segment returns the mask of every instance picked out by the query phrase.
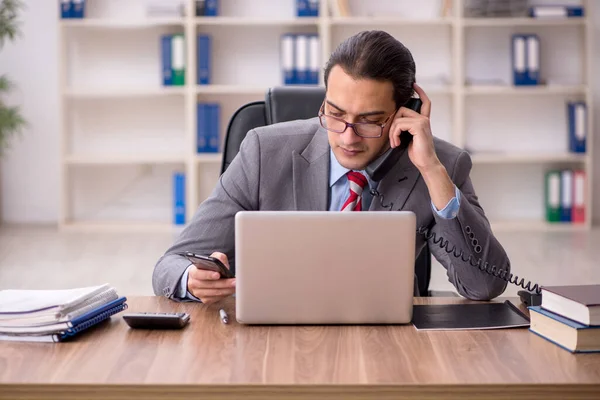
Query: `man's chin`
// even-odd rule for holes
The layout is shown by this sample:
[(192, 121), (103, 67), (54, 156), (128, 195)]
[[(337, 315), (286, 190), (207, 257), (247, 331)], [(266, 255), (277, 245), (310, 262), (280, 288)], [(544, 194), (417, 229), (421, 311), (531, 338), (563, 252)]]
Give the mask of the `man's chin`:
[(367, 167), (368, 163), (367, 159), (364, 155), (356, 156), (351, 156), (349, 157), (343, 154), (338, 155), (338, 162), (345, 168), (352, 170), (363, 170)]

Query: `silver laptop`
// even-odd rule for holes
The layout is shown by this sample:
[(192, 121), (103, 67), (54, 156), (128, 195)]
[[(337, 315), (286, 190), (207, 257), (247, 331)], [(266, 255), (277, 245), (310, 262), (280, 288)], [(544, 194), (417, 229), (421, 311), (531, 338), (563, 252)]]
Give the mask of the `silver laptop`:
[(236, 320), (244, 324), (402, 324), (411, 322), (413, 305), (416, 222), (415, 213), (407, 212), (245, 211), (236, 213), (235, 221), (236, 295)]

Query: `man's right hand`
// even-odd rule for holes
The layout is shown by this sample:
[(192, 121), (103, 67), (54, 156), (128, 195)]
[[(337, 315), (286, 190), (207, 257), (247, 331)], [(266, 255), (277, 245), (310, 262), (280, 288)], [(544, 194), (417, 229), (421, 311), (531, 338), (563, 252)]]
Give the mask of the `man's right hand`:
[[(204, 270), (196, 268), (190, 268), (188, 276), (187, 289), (190, 293), (201, 300), (204, 304), (211, 304), (216, 302), (235, 293), (235, 278), (227, 279), (219, 279), (221, 275), (217, 272)], [(228, 259), (226, 255), (218, 252), (214, 252), (210, 256), (218, 259), (229, 269)]]

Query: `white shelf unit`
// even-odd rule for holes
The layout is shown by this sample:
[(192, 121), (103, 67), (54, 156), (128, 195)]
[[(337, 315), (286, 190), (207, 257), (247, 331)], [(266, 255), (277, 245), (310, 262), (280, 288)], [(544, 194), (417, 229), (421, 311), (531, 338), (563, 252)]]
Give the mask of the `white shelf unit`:
[[(113, 229), (179, 229), (170, 223), (172, 210), (168, 201), (172, 188), (168, 179), (169, 167), (186, 173), (186, 216), (188, 220), (216, 184), (222, 154), (199, 154), (195, 151), (196, 105), (197, 101), (218, 101), (221, 105), (220, 135), (223, 142), (228, 120), (238, 107), (250, 101), (262, 100), (268, 87), (282, 84), (279, 63), (279, 38), (282, 33), (307, 32), (320, 34), (322, 67), (334, 48), (349, 35), (365, 29), (384, 29), (406, 44), (416, 59), (418, 81), (433, 100), (432, 125), (434, 134), (461, 147), (474, 147), (472, 180), (494, 228), (500, 230), (564, 231), (589, 229), (591, 225), (593, 113), (588, 111), (587, 154), (570, 154), (564, 146), (548, 144), (566, 140), (565, 127), (542, 124), (528, 141), (528, 126), (546, 119), (548, 106), (558, 107), (555, 114), (566, 114), (566, 99), (585, 99), (589, 110), (593, 110), (591, 87), (592, 29), (589, 19), (541, 20), (526, 18), (466, 18), (463, 14), (464, 0), (454, 0), (450, 16), (440, 16), (441, 0), (425, 0), (416, 8), (411, 0), (366, 2), (349, 0), (352, 17), (332, 17), (326, 0), (321, 0), (319, 18), (299, 18), (295, 16), (295, 0), (258, 0), (253, 3), (242, 0), (221, 0), (221, 15), (217, 17), (195, 17), (193, 0), (185, 0), (186, 16), (181, 18), (146, 18), (141, 11), (146, 0), (129, 1), (130, 15), (114, 15), (120, 0), (88, 0), (89, 18), (81, 20), (60, 20), (61, 67), (62, 157), (63, 180), (61, 226), (88, 230)], [(75, 209), (76, 176), (79, 169), (94, 169), (94, 180), (107, 169), (120, 176), (115, 168), (136, 168), (146, 174), (154, 167), (167, 171), (148, 196), (162, 196), (162, 209), (142, 220), (125, 216), (92, 219), (80, 218)], [(561, 166), (583, 168), (587, 174), (586, 222), (581, 225), (546, 223), (543, 217), (543, 171)], [(542, 76), (550, 80), (548, 86), (518, 87), (493, 83), (471, 84), (471, 71), (482, 72), (484, 79), (487, 70), (492, 70), (506, 81), (510, 72), (507, 53), (511, 33), (538, 32), (542, 38)], [(153, 146), (136, 145), (137, 136), (131, 137), (126, 130), (133, 122), (125, 118), (128, 125), (122, 127), (109, 124), (111, 109), (131, 108), (143, 114), (147, 106), (151, 115), (156, 107), (167, 108), (166, 118), (177, 125), (175, 138), (166, 128), (162, 138), (152, 142)], [(160, 84), (158, 35), (167, 32), (186, 34), (186, 85), (179, 87), (164, 87)], [(123, 144), (130, 152), (106, 145), (102, 151), (79, 150), (73, 143), (73, 135), (86, 136), (88, 127), (74, 128), (78, 112), (88, 107), (110, 115), (99, 115), (99, 124), (121, 132)], [(551, 66), (560, 55), (549, 56), (552, 40), (563, 31), (576, 38), (579, 54), (568, 69), (580, 79), (553, 80), (558, 69)], [(200, 32), (213, 35), (212, 85), (196, 85), (196, 36)], [(119, 54), (133, 53), (124, 59), (121, 82), (114, 82), (93, 63), (113, 56), (109, 66), (119, 74)], [(98, 40), (98, 48), (68, 45), (73, 38), (93, 44)], [(76, 71), (78, 67), (94, 70), (93, 79), (86, 80)], [(494, 61), (473, 59), (484, 50), (498, 58)], [(506, 141), (486, 143), (497, 131)], [(517, 214), (502, 208), (502, 204), (518, 208), (524, 203)], [(85, 53), (75, 64), (69, 59), (79, 52)], [(511, 113), (518, 115), (515, 127), (510, 126)], [(592, 1), (582, 1), (587, 11), (594, 5)], [(96, 120), (88, 115), (86, 120), (93, 128)], [(107, 49), (107, 42), (114, 43), (114, 53)], [(123, 82), (140, 75), (147, 78)], [(134, 38), (121, 41), (119, 35)], [(535, 140), (548, 145), (535, 146)], [(129, 64), (138, 65), (140, 73)], [(564, 41), (558, 48), (564, 50)]]

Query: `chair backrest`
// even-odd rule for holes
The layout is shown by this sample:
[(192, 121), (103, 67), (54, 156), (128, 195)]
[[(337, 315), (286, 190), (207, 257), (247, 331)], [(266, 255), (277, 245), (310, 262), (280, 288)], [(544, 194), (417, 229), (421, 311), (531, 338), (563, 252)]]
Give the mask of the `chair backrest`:
[(225, 171), (239, 150), (242, 141), (250, 130), (262, 126), (299, 119), (307, 119), (317, 116), (325, 95), (325, 89), (321, 87), (275, 87), (269, 89), (266, 94), (265, 101), (258, 101), (246, 104), (236, 111), (229, 122), (226, 135), (221, 168), (221, 174)]
[[(221, 174), (225, 171), (238, 153), (241, 143), (249, 131), (257, 127), (299, 119), (307, 119), (317, 116), (320, 107), (324, 99), (325, 91), (324, 87), (300, 87), (286, 86), (270, 88), (266, 94), (265, 101), (259, 101), (248, 103), (237, 110), (233, 115), (228, 125), (224, 144)], [(430, 279), (431, 259), (429, 248), (426, 246), (416, 259), (415, 268), (419, 290), (422, 296), (427, 296)]]

